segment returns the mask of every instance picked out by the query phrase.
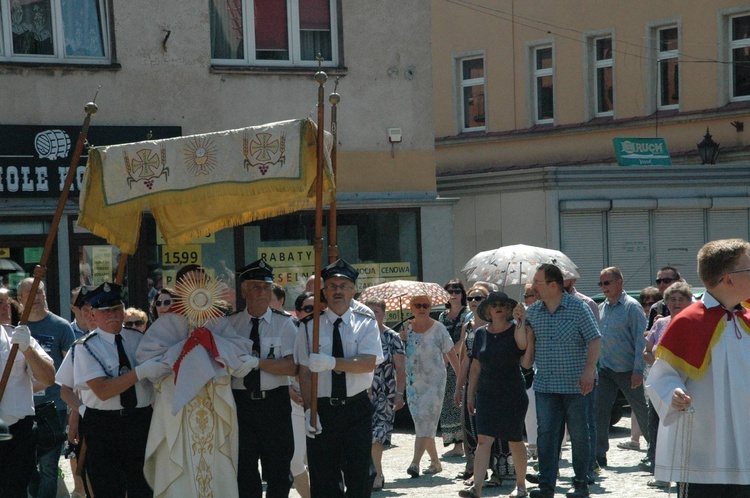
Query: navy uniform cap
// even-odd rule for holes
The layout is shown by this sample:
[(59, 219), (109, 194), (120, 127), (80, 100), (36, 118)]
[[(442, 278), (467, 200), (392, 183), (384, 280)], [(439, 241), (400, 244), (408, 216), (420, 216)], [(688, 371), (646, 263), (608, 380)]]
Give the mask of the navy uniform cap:
[(93, 309), (108, 309), (123, 305), (122, 298), (122, 286), (113, 283), (105, 282), (88, 293), (85, 301), (92, 306)]
[(343, 259), (338, 259), (322, 270), (321, 275), (324, 281), (334, 277), (342, 277), (350, 280), (355, 283), (359, 274), (358, 270)]
[(240, 269), (236, 272), (242, 281), (251, 280), (273, 283), (273, 268), (262, 259), (260, 259)]
[(97, 287), (84, 284), (79, 291), (73, 304), (76, 307), (80, 309), (82, 306), (86, 304), (88, 295)]

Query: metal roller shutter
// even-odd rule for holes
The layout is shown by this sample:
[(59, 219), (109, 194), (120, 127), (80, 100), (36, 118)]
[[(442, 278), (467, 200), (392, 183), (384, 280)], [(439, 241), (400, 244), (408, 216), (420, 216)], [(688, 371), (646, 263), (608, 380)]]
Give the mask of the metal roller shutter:
[(597, 285), (599, 273), (605, 264), (605, 230), (604, 225), (605, 217), (603, 211), (594, 211), (592, 212), (562, 212), (561, 217), (561, 251), (567, 255), (578, 266), (581, 278), (576, 284), (576, 289), (587, 295), (593, 295), (600, 292)]
[(624, 280), (624, 289), (628, 291), (639, 290), (651, 284), (653, 279), (650, 257), (649, 214), (647, 210), (610, 211), (608, 219), (609, 253), (607, 266), (614, 266), (619, 267), (623, 274)]
[(692, 285), (700, 285), (700, 280), (697, 275), (696, 262), (697, 251), (706, 243), (704, 209), (677, 209), (675, 210), (655, 210), (654, 215), (654, 273), (659, 267), (670, 266), (677, 268), (685, 280)]

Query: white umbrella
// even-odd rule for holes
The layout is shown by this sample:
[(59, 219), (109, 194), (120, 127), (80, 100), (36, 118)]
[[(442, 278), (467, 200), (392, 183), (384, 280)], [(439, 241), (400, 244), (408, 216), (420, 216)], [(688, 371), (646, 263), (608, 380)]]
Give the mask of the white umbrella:
[(577, 267), (565, 254), (557, 250), (519, 244), (502, 247), (479, 253), (469, 260), (461, 271), (469, 281), (483, 281), (495, 283), (503, 287), (507, 285), (522, 285), (529, 281), (541, 263), (552, 263), (561, 269), (564, 278), (580, 278)]

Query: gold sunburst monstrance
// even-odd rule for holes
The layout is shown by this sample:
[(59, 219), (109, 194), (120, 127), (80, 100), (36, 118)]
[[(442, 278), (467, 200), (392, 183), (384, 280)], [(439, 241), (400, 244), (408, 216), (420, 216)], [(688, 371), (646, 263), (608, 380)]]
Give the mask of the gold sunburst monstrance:
[(177, 283), (175, 290), (175, 308), (176, 312), (184, 315), (191, 324), (196, 327), (202, 327), (209, 321), (216, 319), (224, 315), (221, 305), (226, 303), (227, 286), (222, 282), (212, 278), (204, 272), (190, 272)]

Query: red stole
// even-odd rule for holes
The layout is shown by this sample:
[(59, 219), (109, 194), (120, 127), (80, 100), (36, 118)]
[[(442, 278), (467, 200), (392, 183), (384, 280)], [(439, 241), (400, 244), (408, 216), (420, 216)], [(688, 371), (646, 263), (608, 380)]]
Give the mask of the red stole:
[[(655, 356), (666, 361), (674, 368), (685, 373), (691, 379), (700, 380), (705, 373), (710, 362), (712, 348), (717, 343), (728, 323), (725, 319), (730, 313), (720, 305), (709, 308), (702, 302), (696, 302), (687, 307), (672, 319), (658, 345)], [(750, 335), (750, 310), (743, 308), (733, 313), (739, 327), (746, 335)]]
[[(203, 346), (204, 349), (211, 354), (214, 359), (218, 358), (219, 354), (213, 335), (209, 329), (201, 327), (194, 330), (184, 345), (182, 350), (173, 368), (175, 375), (174, 383), (177, 384), (177, 379), (181, 363), (184, 357), (192, 350), (199, 345)], [(223, 367), (225, 366), (217, 360), (217, 362)]]

